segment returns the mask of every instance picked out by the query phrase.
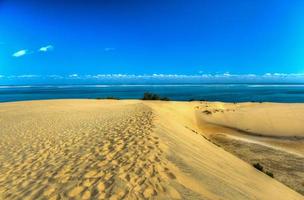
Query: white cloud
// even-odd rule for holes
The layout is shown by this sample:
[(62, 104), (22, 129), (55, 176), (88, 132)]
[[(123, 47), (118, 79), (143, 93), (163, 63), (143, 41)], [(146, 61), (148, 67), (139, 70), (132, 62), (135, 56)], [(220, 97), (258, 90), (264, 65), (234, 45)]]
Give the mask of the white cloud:
[(228, 77), (232, 75), (228, 72), (226, 72), (222, 75)]
[(14, 75), (4, 76), (1, 78), (10, 79), (25, 79), (38, 78), (42, 78), (44, 77), (40, 75), (28, 74), (24, 74), (22, 75)]
[(104, 48), (104, 51), (108, 52), (109, 51), (114, 51), (116, 49), (114, 48), (106, 47), (108, 48)]
[(72, 74), (67, 77), (71, 78), (79, 78), (78, 74)]
[(60, 75), (47, 75), (47, 78), (56, 79), (63, 79), (64, 77)]
[(18, 78), (38, 78), (41, 76), (37, 75), (29, 74), (24, 74), (26, 75), (21, 75), (15, 76)]
[(26, 55), (28, 52), (28, 50), (24, 49), (22, 50), (20, 50), (16, 52), (11, 56), (15, 57), (20, 57)]
[(270, 73), (266, 73), (262, 76), (270, 77), (268, 76), (272, 76), (272, 74)]
[(277, 72), (262, 74), (235, 74), (225, 72), (227, 73), (203, 74), (152, 74), (90, 74), (84, 75), (80, 74), (60, 75), (30, 75), (32, 74), (24, 75), (18, 75), (4, 76), (0, 75), (0, 80), (13, 79), (47, 79), (76, 80), (99, 81), (155, 81), (159, 81), (166, 82), (167, 81), (179, 83), (187, 82), (200, 83), (217, 83), (221, 82), (225, 83), (232, 82), (252, 83), (275, 82), (284, 82), (293, 83), (291, 82), (303, 83), (304, 79), (304, 73), (275, 73)]
[(47, 45), (47, 46), (42, 47), (38, 50), (41, 52), (46, 52), (54, 49), (55, 48), (51, 45)]

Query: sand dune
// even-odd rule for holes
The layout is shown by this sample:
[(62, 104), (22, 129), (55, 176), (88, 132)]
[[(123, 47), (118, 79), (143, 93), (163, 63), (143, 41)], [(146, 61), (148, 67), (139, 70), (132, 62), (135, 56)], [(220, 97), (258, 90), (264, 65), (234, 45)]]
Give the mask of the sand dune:
[(241, 103), (233, 104), (217, 102), (203, 102), (198, 106), (196, 106), (198, 119), (201, 129), (205, 130), (211, 140), (223, 148), (249, 163), (261, 163), (265, 169), (272, 172), (276, 179), (302, 194), (304, 194), (304, 139), (304, 104), (298, 104), (261, 103)]
[(238, 103), (234, 104), (217, 102), (213, 103), (205, 102), (200, 105), (200, 110), (207, 110), (212, 112), (212, 114), (205, 118), (206, 121), (223, 126), (229, 127), (241, 130), (252, 134), (257, 135), (272, 137), (285, 137), (304, 138), (303, 124), (304, 122), (304, 108), (303, 104), (293, 104), (271, 103)]
[[(262, 128), (244, 121), (244, 126), (232, 126), (228, 129), (220, 117), (215, 117), (219, 113), (206, 116), (203, 112), (206, 105), (200, 102), (168, 102), (97, 100), (53, 100), (51, 101), (36, 101), (9, 103), (0, 103), (0, 199), (7, 199), (234, 199), (303, 199), (302, 195), (276, 180), (258, 171), (250, 165), (250, 155), (248, 160), (241, 158), (248, 155), (236, 155), (224, 145), (220, 147), (214, 144), (217, 140), (212, 137), (220, 133), (230, 137), (239, 137), (245, 135), (243, 139), (260, 142), (266, 145), (288, 150), (289, 146), (279, 142), (267, 141), (248, 138), (246, 134), (234, 133), (232, 128), (240, 129), (250, 127), (254, 132), (263, 130), (260, 134), (270, 135), (276, 137), (276, 132), (270, 132), (266, 126)], [(289, 120), (284, 118), (280, 122), (279, 131), (283, 126), (285, 131), (278, 132), (278, 136), (294, 137), (303, 137), (301, 131), (295, 131), (280, 124)], [(302, 115), (297, 106), (292, 113), (297, 112), (293, 120), (300, 120)], [(219, 109), (227, 105), (209, 105), (214, 109)], [(299, 128), (304, 127), (297, 121), (292, 126)], [(238, 117), (227, 115), (228, 119), (232, 121)], [(278, 110), (281, 106), (289, 112), (283, 105), (276, 105)], [(240, 107), (238, 112), (248, 112)], [(301, 158), (301, 150), (296, 152)], [(298, 174), (301, 181), (304, 176)], [(297, 149), (289, 147), (291, 151)]]

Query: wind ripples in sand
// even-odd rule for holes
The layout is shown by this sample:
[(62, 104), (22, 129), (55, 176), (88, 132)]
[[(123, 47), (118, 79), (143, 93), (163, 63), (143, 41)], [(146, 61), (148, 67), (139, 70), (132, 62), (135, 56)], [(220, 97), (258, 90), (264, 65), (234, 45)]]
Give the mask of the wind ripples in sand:
[[(0, 141), (0, 174), (0, 194), (3, 199), (117, 199), (125, 198), (132, 199), (150, 198), (166, 190), (167, 180), (174, 177), (167, 167), (165, 162), (161, 158), (163, 152), (159, 145), (158, 137), (152, 135), (152, 112), (146, 107), (142, 105), (135, 105), (115, 110), (115, 114), (105, 109), (101, 116), (93, 112), (85, 116), (86, 120), (82, 118), (77, 121), (77, 116), (72, 113), (67, 117), (70, 119), (63, 119), (61, 114), (51, 115), (47, 117), (38, 115), (31, 120), (23, 120), (14, 127), (6, 126), (4, 130), (13, 129), (14, 135), (1, 131), (4, 139)], [(25, 126), (31, 127), (31, 130), (24, 129)], [(61, 128), (56, 130), (55, 125)]]

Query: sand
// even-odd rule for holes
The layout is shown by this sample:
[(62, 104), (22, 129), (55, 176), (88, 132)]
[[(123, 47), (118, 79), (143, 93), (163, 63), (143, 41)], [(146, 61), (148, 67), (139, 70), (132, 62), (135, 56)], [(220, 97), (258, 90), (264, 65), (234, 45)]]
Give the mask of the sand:
[(212, 123), (245, 131), (254, 135), (282, 138), (283, 137), (288, 138), (304, 138), (303, 126), (304, 118), (304, 105), (302, 104), (263, 103), (236, 103), (236, 104), (216, 102), (211, 103), (209, 102), (205, 102), (200, 105), (200, 110), (208, 110), (213, 113), (207, 118), (205, 120)]
[[(300, 124), (304, 106), (300, 104), (262, 104), (271, 113), (275, 113), (271, 117), (274, 129), (270, 129), (257, 117), (259, 112), (263, 112), (264, 108), (259, 108), (260, 104), (247, 104), (241, 105), (204, 102), (173, 102), (126, 100), (49, 100), (6, 103), (0, 103), (0, 199), (234, 199), (303, 199), (299, 185), (304, 181), (301, 166), (303, 159), (302, 142), (304, 123)], [(235, 147), (230, 147), (215, 137), (220, 134), (229, 139), (270, 148), (273, 152), (282, 151), (284, 156), (272, 160), (285, 158), (286, 154), (295, 156), (297, 164), (287, 170), (296, 170), (298, 183), (277, 180), (275, 172), (275, 178), (270, 177), (252, 167), (251, 162), (253, 156), (249, 153), (235, 154)], [(243, 119), (242, 124), (228, 124), (224, 119), (232, 121)], [(244, 118), (244, 111), (253, 116), (248, 123)], [(267, 169), (271, 169), (272, 162), (266, 162)], [(211, 114), (204, 113), (207, 105)], [(290, 113), (285, 119), (282, 111)], [(223, 112), (214, 111), (223, 108)], [(275, 120), (279, 120), (278, 129)], [(288, 127), (291, 122), (293, 129)], [(236, 111), (226, 111), (232, 108)]]

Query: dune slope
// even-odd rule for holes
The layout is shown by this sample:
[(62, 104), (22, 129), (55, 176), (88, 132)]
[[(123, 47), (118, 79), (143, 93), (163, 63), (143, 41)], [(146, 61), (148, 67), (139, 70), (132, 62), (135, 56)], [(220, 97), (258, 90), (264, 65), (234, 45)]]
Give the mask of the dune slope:
[(198, 123), (195, 108), (198, 103), (159, 102), (139, 101), (60, 100), (42, 101), (7, 103), (0, 104), (0, 199), (7, 199), (303, 199), (303, 196), (279, 182), (254, 169), (251, 165), (210, 142)]
[(241, 160), (229, 153), (223, 150), (223, 148), (213, 144), (209, 137), (210, 132), (218, 132), (224, 131), (219, 127), (208, 127), (202, 131), (201, 127), (202, 123), (197, 119), (196, 112), (193, 112), (193, 108), (197, 108), (197, 102), (191, 103), (178, 102), (162, 103), (152, 103), (150, 105), (160, 118), (158, 123), (161, 128), (158, 135), (162, 135), (164, 141), (168, 141), (168, 158), (179, 170), (180, 177), (179, 182), (183, 183), (202, 195), (204, 199), (291, 199), (295, 198), (304, 199), (301, 195), (292, 196), (296, 193), (289, 188), (255, 169), (249, 164)]
[(251, 164), (260, 163), (264, 168), (264, 172), (268, 171), (274, 174), (274, 178), (304, 195), (304, 176), (304, 125), (303, 121), (304, 117), (304, 104), (298, 104), (262, 103), (234, 103), (236, 104), (217, 102), (201, 102), (196, 108), (196, 115), (201, 129), (204, 130), (210, 140), (240, 158)]

